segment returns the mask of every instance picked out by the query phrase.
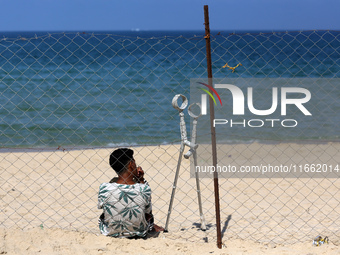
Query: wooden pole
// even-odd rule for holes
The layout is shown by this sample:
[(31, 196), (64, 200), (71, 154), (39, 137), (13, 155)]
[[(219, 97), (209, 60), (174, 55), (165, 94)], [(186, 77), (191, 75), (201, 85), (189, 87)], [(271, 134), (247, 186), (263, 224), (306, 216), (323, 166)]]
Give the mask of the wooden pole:
[[(208, 9), (208, 5), (205, 5), (204, 8), (205, 30), (206, 47), (207, 65), (208, 81), (210, 86), (212, 86), (212, 68), (211, 53), (210, 36), (209, 13)], [(216, 219), (217, 235), (217, 247), (221, 249), (222, 248), (222, 244), (220, 214), (219, 191), (218, 174), (216, 170), (214, 173), (214, 182), (215, 204)], [(211, 136), (212, 146), (212, 150), (213, 166), (217, 169), (217, 156), (216, 135), (215, 128), (213, 124), (215, 118), (214, 111), (214, 103), (211, 97), (209, 97), (210, 118)], [(210, 91), (212, 93), (214, 92)]]

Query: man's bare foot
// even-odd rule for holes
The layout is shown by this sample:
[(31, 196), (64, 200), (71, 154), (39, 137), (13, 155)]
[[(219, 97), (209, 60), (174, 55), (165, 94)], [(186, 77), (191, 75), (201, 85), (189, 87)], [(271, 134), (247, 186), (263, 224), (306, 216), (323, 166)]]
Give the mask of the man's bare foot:
[(163, 232), (164, 230), (164, 228), (159, 226), (155, 224), (154, 225), (153, 230), (156, 232)]

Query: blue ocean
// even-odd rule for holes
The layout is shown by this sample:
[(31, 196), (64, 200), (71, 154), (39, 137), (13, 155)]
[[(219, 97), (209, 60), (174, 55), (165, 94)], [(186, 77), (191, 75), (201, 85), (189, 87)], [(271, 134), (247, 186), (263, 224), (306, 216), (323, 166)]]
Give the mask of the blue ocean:
[[(178, 111), (171, 106), (172, 98), (177, 94), (182, 94), (190, 98), (190, 79), (207, 78), (206, 46), (203, 31), (129, 31), (101, 32), (70, 32), (66, 33), (28, 32), (0, 32), (0, 148), (49, 148), (108, 147), (126, 145), (154, 145), (180, 143)], [(272, 128), (253, 128), (225, 131), (223, 137), (216, 136), (222, 141), (230, 143), (288, 141), (339, 141), (340, 105), (340, 32), (336, 31), (247, 32), (211, 31), (212, 68), (214, 78), (247, 79), (263, 79), (262, 83), (255, 88), (258, 95), (263, 95), (264, 106), (260, 104), (256, 107), (268, 107), (265, 103), (267, 98), (271, 102), (270, 92), (275, 79), (299, 79), (299, 87), (308, 88), (312, 95), (310, 106), (316, 118), (303, 121), (299, 129), (285, 129), (279, 132)], [(210, 137), (209, 129), (197, 136)], [(186, 112), (186, 119), (189, 133), (190, 119)]]

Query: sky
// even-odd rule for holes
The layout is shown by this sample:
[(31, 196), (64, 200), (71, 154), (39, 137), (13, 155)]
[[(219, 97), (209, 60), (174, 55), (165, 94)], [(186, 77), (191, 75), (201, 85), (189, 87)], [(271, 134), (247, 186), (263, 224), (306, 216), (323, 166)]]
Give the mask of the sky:
[(299, 30), (322, 29), (340, 30), (340, 0), (204, 0), (81, 0), (0, 0), (0, 31), (111, 31), (136, 29), (145, 30), (204, 30), (204, 18), (203, 5), (209, 5), (210, 25), (211, 30), (233, 31), (246, 30)]

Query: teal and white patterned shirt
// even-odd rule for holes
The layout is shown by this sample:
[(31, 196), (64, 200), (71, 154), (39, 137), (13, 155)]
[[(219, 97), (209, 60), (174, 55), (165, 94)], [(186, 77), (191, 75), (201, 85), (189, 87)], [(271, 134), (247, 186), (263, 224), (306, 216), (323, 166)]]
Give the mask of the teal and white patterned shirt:
[(99, 224), (100, 231), (104, 235), (117, 237), (120, 236), (145, 236), (150, 226), (145, 217), (145, 213), (150, 214), (152, 210), (151, 201), (151, 188), (146, 184), (137, 183), (132, 185), (113, 183), (104, 183), (100, 185), (98, 197), (98, 209), (103, 209), (104, 217), (100, 217)]

